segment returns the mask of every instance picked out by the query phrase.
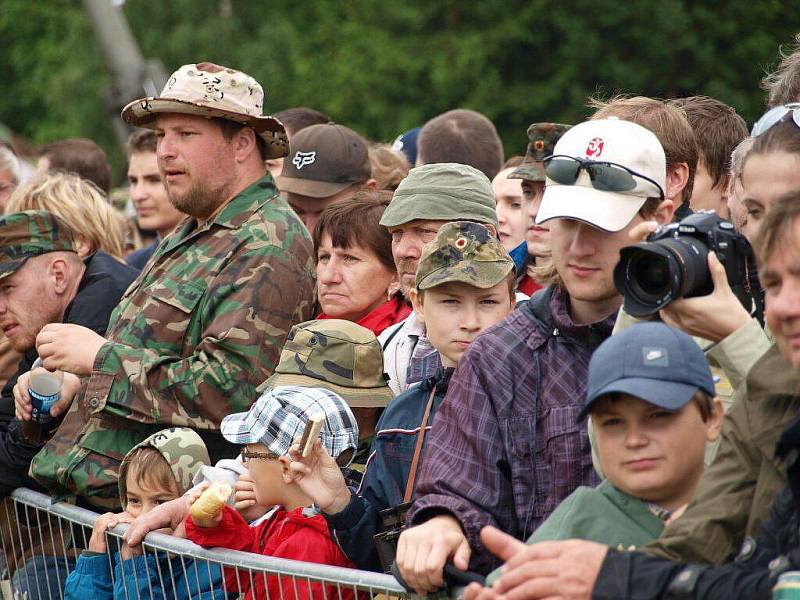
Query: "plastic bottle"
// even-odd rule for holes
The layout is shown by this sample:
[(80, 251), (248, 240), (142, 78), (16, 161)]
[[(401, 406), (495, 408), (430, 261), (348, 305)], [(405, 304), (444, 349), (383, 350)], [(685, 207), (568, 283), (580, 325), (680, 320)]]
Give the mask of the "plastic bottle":
[(28, 440), (34, 443), (43, 443), (51, 436), (55, 428), (55, 418), (50, 415), (50, 408), (61, 398), (61, 389), (63, 381), (63, 371), (49, 371), (43, 367), (41, 358), (37, 358), (31, 369), (28, 390), (32, 404), (31, 421), (22, 421), (21, 426), (23, 433)]

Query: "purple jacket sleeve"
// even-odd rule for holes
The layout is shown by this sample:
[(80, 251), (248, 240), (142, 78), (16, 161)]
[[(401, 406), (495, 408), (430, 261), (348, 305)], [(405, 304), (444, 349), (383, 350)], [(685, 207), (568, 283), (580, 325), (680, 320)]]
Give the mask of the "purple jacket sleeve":
[(503, 437), (482, 366), (488, 362), (478, 339), (461, 359), (451, 381), (447, 394), (435, 416), (425, 450), (423, 463), (415, 488), (415, 500), (407, 520), (409, 525), (419, 524), (438, 514), (451, 513), (460, 521), (473, 551), (470, 568), (479, 572), (488, 572), (496, 565), (496, 560), (481, 544), (479, 536), (481, 528), (487, 525), (494, 525), (506, 531), (516, 531), (509, 463), (502, 442)]

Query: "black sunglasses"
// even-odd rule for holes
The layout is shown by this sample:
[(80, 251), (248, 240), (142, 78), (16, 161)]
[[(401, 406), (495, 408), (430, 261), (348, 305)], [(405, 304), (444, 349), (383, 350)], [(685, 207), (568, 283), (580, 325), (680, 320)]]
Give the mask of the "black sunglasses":
[(545, 172), (548, 178), (562, 185), (574, 185), (581, 171), (584, 170), (588, 173), (592, 187), (598, 190), (614, 192), (625, 192), (635, 189), (637, 185), (634, 176), (651, 183), (658, 191), (658, 197), (664, 199), (664, 192), (661, 186), (655, 180), (616, 163), (594, 161), (563, 155), (553, 155), (544, 159)]

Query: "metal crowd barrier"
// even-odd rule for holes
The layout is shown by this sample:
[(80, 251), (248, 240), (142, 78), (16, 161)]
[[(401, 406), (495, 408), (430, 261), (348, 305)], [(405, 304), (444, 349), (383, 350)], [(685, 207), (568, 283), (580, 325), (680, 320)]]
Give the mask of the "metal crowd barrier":
[[(321, 600), (397, 600), (407, 597), (402, 587), (389, 575), (277, 558), (230, 550), (204, 549), (188, 540), (154, 532), (149, 534), (143, 543), (143, 556), (138, 560), (122, 562), (114, 558), (120, 538), (127, 526), (119, 525), (106, 533), (109, 554), (104, 555), (106, 578), (113, 587), (85, 600), (141, 600), (232, 600), (240, 598), (288, 600), (300, 599)], [(0, 587), (4, 600), (64, 600), (65, 582), (83, 548), (87, 548), (97, 513), (64, 503), (53, 503), (48, 496), (20, 487), (0, 507)], [(85, 596), (80, 594), (71, 597), (82, 600)]]

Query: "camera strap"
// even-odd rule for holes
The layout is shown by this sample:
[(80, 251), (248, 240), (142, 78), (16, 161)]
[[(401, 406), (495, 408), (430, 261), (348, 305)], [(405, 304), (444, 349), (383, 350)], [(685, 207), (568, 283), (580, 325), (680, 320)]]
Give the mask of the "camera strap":
[(414, 489), (418, 465), (425, 436), (427, 426), (436, 390), (436, 385), (434, 384), (428, 399), (422, 419), (418, 430), (414, 453), (413, 455), (408, 479), (403, 499), (403, 503), (408, 503), (411, 499)]

